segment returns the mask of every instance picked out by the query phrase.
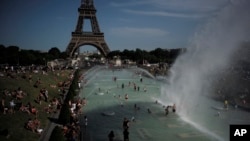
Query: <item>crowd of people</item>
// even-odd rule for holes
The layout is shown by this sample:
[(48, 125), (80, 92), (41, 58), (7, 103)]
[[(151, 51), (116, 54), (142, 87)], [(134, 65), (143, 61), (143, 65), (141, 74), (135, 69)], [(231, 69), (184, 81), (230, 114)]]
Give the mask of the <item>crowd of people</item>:
[[(137, 84), (137, 83), (129, 81), (127, 85), (123, 83), (122, 82), (121, 86), (117, 85), (118, 90), (120, 88), (124, 90), (126, 88), (132, 89), (136, 92), (142, 92), (146, 93), (147, 92), (147, 88), (144, 86), (145, 87), (141, 90), (140, 91), (140, 87), (143, 82), (143, 79), (141, 75), (139, 81), (141, 84)], [(130, 132), (129, 131), (130, 127), (130, 123), (136, 123), (136, 120), (134, 116), (132, 116), (131, 119), (127, 119), (129, 118), (125, 117), (122, 124), (123, 134), (123, 141), (129, 141), (129, 136)], [(175, 113), (176, 111), (176, 106), (174, 103), (173, 105), (163, 106), (165, 111), (165, 114), (168, 115), (171, 109), (172, 113)], [(115, 96), (113, 97), (118, 98), (119, 101), (121, 101), (121, 107), (124, 107), (123, 101), (125, 102), (129, 100), (129, 96), (128, 93), (125, 93), (124, 96), (124, 100), (121, 95)], [(116, 133), (112, 130), (108, 133), (108, 137), (109, 141), (114, 141)], [(139, 105), (135, 103), (134, 105), (134, 109), (136, 113), (141, 110), (140, 106)], [(117, 82), (119, 80), (116, 76), (112, 78), (114, 82)], [(151, 114), (152, 112), (150, 108), (147, 108), (146, 110), (148, 114)], [(140, 75), (140, 73), (135, 73), (135, 75)], [(158, 101), (154, 102), (157, 104), (158, 104)], [(101, 89), (102, 88), (99, 88), (99, 92)]]
[(250, 68), (246, 66), (245, 67), (237, 66), (239, 67), (234, 67), (228, 68), (220, 72), (221, 74), (220, 76), (210, 80), (213, 85), (212, 89), (216, 90), (215, 91), (213, 96), (211, 94), (212, 98), (219, 100), (223, 102), (227, 99), (228, 105), (230, 105), (235, 106), (240, 108), (245, 109), (248, 111), (250, 110), (250, 90), (249, 85), (250, 79)]
[[(58, 76), (65, 75), (64, 70), (60, 70), (53, 72), (55, 80), (52, 84), (45, 84), (42, 79), (36, 77), (32, 77), (38, 73), (38, 75), (42, 74), (43, 75), (48, 75), (46, 70), (32, 68), (28, 69), (22, 69), (20, 68), (16, 69), (12, 67), (5, 67), (5, 69), (1, 71), (1, 79), (9, 79), (14, 81), (18, 81), (21, 79), (27, 80), (28, 84), (32, 88), (38, 93), (28, 93), (18, 85), (16, 89), (5, 88), (1, 90), (1, 112), (3, 115), (10, 114), (14, 116), (16, 115), (14, 114), (22, 112), (27, 114), (27, 121), (24, 121), (24, 128), (31, 131), (35, 133), (41, 134), (43, 130), (41, 126), (41, 120), (39, 115), (44, 114), (50, 114), (47, 116), (52, 116), (51, 114), (55, 113), (59, 111), (63, 102), (63, 97), (66, 93), (66, 88), (69, 87), (71, 81), (73, 77), (72, 73), (67, 77), (65, 81), (61, 81), (57, 80)], [(50, 94), (49, 90), (58, 88), (58, 94)], [(35, 99), (29, 99), (31, 98), (37, 96)]]
[[(13, 91), (8, 90), (4, 90), (3, 93), (5, 95), (13, 98), (13, 101), (10, 101), (10, 104), (7, 109), (2, 112), (6, 114), (9, 113), (13, 113), (19, 111), (29, 114), (27, 115), (32, 115), (25, 124), (25, 128), (29, 130), (40, 134), (43, 130), (41, 127), (41, 122), (39, 119), (39, 113), (44, 112), (49, 114), (57, 112), (61, 108), (63, 101), (62, 97), (58, 93), (58, 97), (50, 96), (50, 91), (49, 93), (48, 87), (53, 88), (60, 88), (59, 93), (64, 93), (66, 92), (64, 88), (70, 85), (70, 81), (74, 78), (72, 74), (69, 76), (69, 80), (62, 82), (57, 83), (59, 84), (50, 84), (47, 88), (43, 86), (43, 81), (39, 78), (34, 81), (31, 75), (27, 75), (29, 76), (25, 78), (32, 84), (30, 85), (39, 90), (35, 99), (34, 98), (35, 103), (33, 102), (29, 102), (26, 104), (22, 102), (18, 103), (16, 101), (22, 101), (28, 94), (20, 87)], [(82, 107), (87, 104), (87, 100), (85, 98), (79, 99), (81, 98), (69, 101), (70, 110), (71, 114), (70, 119), (70, 124), (62, 126), (62, 130), (66, 138), (73, 140), (77, 140), (80, 130), (80, 125), (79, 118), (82, 113)], [(123, 125), (123, 131), (124, 141), (129, 141), (129, 127), (130, 121), (135, 122), (134, 116), (131, 120), (124, 118)], [(140, 88), (140, 84), (136, 84), (135, 82), (129, 82), (127, 85), (123, 84), (120, 86), (122, 89), (129, 88), (134, 89), (134, 91), (138, 91), (147, 92), (146, 86), (141, 91)], [(126, 92), (124, 95), (124, 99), (119, 95), (120, 101), (129, 101), (129, 96)], [(115, 137), (114, 131), (110, 131), (108, 137), (110, 141), (113, 141)], [(85, 122), (84, 125), (86, 128), (88, 124), (87, 117), (87, 116), (83, 117)], [(6, 107), (6, 103), (4, 99), (2, 99), (2, 107)], [(143, 83), (143, 79), (144, 78), (140, 77), (139, 83)], [(140, 110), (139, 106), (135, 104), (135, 109)], [(113, 81), (117, 82), (117, 77), (113, 77)], [(171, 109), (175, 110), (175, 104)], [(99, 88), (99, 92), (103, 89)], [(36, 107), (41, 107), (42, 104), (42, 109)], [(150, 109), (147, 110), (151, 113)], [(45, 74), (47, 73), (42, 73)]]
[[(86, 98), (82, 98), (78, 97), (71, 100), (68, 101), (68, 102), (70, 114), (70, 120), (69, 124), (61, 126), (61, 128), (63, 132), (64, 137), (71, 141), (76, 141), (80, 139), (79, 135), (80, 135), (81, 130), (80, 125), (80, 118), (82, 117), (83, 113), (82, 114), (83, 109), (82, 108), (87, 105), (87, 100)], [(85, 128), (87, 128), (88, 120), (86, 114), (84, 117), (84, 124)], [(83, 79), (83, 75), (81, 75), (79, 79), (78, 77), (80, 83), (82, 83), (84, 78)], [(80, 88), (82, 88), (81, 87), (77, 87)], [(79, 86), (79, 84), (77, 85)]]

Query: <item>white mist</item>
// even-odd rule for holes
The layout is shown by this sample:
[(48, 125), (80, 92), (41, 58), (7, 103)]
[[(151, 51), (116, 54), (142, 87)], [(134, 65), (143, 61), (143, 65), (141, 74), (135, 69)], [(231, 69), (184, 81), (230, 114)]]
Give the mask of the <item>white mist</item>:
[(238, 48), (240, 43), (244, 41), (249, 41), (250, 37), (250, 7), (250, 2), (246, 0), (240, 0), (236, 3), (232, 3), (224, 8), (219, 12), (217, 13), (216, 17), (212, 19), (202, 28), (195, 34), (191, 42), (191, 46), (187, 48), (187, 52), (183, 54), (177, 59), (175, 63), (171, 69), (169, 79), (169, 83), (165, 85), (161, 88), (161, 100), (167, 103), (175, 103), (177, 107), (177, 113), (186, 121), (193, 125), (198, 129), (204, 132), (213, 137), (217, 140), (224, 140), (224, 137), (221, 137), (208, 129), (201, 123), (197, 123), (191, 116), (198, 114), (196, 109), (199, 105), (203, 104), (198, 97), (201, 95), (208, 94), (210, 93), (210, 86), (213, 85), (210, 80), (216, 78), (212, 78), (221, 70), (225, 68), (229, 65), (231, 56), (234, 51)]

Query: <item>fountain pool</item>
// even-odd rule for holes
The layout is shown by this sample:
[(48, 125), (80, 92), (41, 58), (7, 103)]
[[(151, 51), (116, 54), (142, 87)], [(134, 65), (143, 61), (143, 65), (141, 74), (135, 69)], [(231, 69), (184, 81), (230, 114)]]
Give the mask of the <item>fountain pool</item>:
[[(250, 123), (250, 114), (246, 112), (231, 108), (230, 106), (228, 111), (220, 111), (220, 116), (217, 115), (218, 110), (213, 109), (212, 106), (216, 105), (220, 106), (222, 103), (201, 96), (199, 99), (203, 101), (201, 105), (197, 105), (197, 114), (193, 116), (193, 122), (188, 121), (183, 117), (177, 113), (173, 113), (170, 109), (169, 115), (166, 115), (164, 106), (171, 104), (171, 101), (164, 100), (164, 103), (160, 98), (160, 89), (163, 84), (155, 79), (138, 74), (141, 69), (128, 69), (112, 70), (105, 67), (96, 67), (85, 73), (85, 79), (87, 82), (82, 90), (81, 89), (80, 97), (85, 97), (88, 101), (87, 105), (83, 108), (83, 113), (81, 118), (82, 132), (82, 137), (84, 141), (99, 141), (108, 140), (108, 134), (112, 129), (115, 134), (116, 141), (123, 141), (123, 129), (122, 124), (124, 118), (130, 119), (135, 118), (135, 122), (130, 122), (129, 134), (130, 140), (137, 141), (145, 141), (149, 140), (160, 141), (166, 140), (177, 141), (205, 141), (228, 140), (229, 136), (229, 124), (243, 124)], [(88, 116), (88, 124), (85, 130), (84, 125), (84, 116)], [(106, 115), (102, 113), (113, 113), (110, 115)], [(127, 93), (128, 99), (124, 100)], [(149, 108), (152, 113), (147, 113)], [(136, 84), (136, 90), (134, 90), (134, 84)], [(114, 81), (114, 77), (116, 77), (117, 81)], [(202, 118), (207, 120), (198, 120)], [(121, 88), (123, 84), (125, 88)], [(206, 129), (202, 128), (204, 125)]]

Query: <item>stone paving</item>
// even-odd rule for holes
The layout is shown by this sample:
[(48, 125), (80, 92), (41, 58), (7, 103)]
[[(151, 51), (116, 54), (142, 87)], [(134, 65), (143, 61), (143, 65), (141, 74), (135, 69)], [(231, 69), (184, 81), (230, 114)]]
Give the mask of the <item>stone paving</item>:
[[(81, 137), (83, 141), (99, 141), (108, 140), (108, 134), (112, 129), (115, 134), (115, 141), (123, 141), (123, 129), (122, 125), (124, 117), (130, 119), (135, 118), (135, 122), (130, 121), (129, 134), (130, 141), (161, 141), (165, 140), (178, 141), (216, 141), (218, 140), (225, 141), (229, 140), (229, 124), (250, 124), (250, 114), (239, 110), (221, 111), (220, 117), (216, 116), (217, 110), (210, 107), (213, 105), (219, 105), (220, 103), (209, 99), (208, 104), (206, 98), (204, 98), (204, 105), (200, 105), (200, 110), (197, 111), (197, 116), (194, 116), (193, 121), (189, 121), (178, 114), (178, 108), (176, 113), (172, 113), (171, 109), (168, 115), (165, 114), (164, 105), (155, 102), (160, 94), (160, 88), (165, 85), (163, 83), (144, 76), (136, 74), (134, 70), (129, 69), (125, 69), (113, 71), (109, 69), (101, 67), (97, 67), (89, 71), (85, 74), (86, 83), (80, 94), (80, 97), (85, 97), (88, 101), (87, 105), (83, 108), (83, 113), (80, 119), (82, 132)], [(87, 116), (88, 120), (88, 124), (86, 128), (84, 125), (84, 121), (83, 116)], [(138, 88), (134, 89), (133, 83), (140, 87), (138, 92)], [(128, 99), (124, 100), (127, 93)], [(114, 81), (114, 77), (116, 77), (117, 81)], [(150, 108), (151, 113), (147, 112)], [(125, 88), (121, 88), (123, 84)], [(142, 82), (140, 81), (142, 77)]]

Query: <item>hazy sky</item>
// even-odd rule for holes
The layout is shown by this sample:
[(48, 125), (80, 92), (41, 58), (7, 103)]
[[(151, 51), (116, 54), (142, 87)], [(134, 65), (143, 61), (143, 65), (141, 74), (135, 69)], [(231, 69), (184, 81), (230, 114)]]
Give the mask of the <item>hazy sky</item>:
[[(94, 3), (97, 10), (96, 14), (101, 31), (104, 32), (105, 40), (111, 50), (116, 50), (133, 49), (138, 48), (148, 50), (152, 50), (158, 47), (165, 48), (177, 48), (186, 47), (189, 40), (193, 35), (197, 29), (218, 13), (218, 11), (227, 5), (241, 0), (94, 0)], [(5, 46), (16, 45), (23, 49), (30, 49), (46, 51), (52, 47), (57, 47), (64, 52), (71, 38), (71, 32), (75, 30), (78, 16), (78, 10), (81, 0), (0, 0), (0, 43)], [(86, 21), (86, 25), (90, 24)], [(85, 46), (80, 47), (84, 48)]]

